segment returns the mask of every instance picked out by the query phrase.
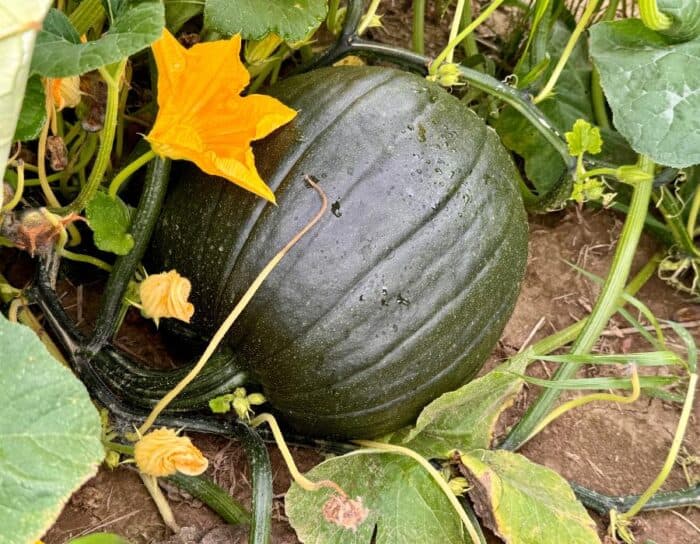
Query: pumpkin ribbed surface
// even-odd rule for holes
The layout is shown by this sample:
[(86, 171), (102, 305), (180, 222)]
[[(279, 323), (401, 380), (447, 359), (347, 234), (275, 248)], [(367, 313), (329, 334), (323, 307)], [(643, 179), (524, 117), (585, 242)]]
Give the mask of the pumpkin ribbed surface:
[(326, 217), (282, 260), (236, 323), (229, 338), (281, 416), (296, 429), (309, 434), (348, 437), (376, 436), (409, 423), (427, 402), (473, 378), (494, 346), (513, 308), (525, 268), (528, 226), (516, 183), (518, 174), (496, 135), (473, 112), (443, 90), (417, 76), (385, 68), (338, 67), (290, 78), (271, 90), (272, 94), (300, 112), (294, 121), (255, 147), (259, 170), (277, 196), (278, 207), (267, 204), (226, 181), (210, 178), (189, 165), (178, 169), (151, 250), (162, 269), (174, 268), (193, 282), (194, 323), (206, 331), (217, 327), (270, 258), (295, 234), (318, 209), (319, 197), (304, 181), (305, 174), (317, 179), (333, 204)]

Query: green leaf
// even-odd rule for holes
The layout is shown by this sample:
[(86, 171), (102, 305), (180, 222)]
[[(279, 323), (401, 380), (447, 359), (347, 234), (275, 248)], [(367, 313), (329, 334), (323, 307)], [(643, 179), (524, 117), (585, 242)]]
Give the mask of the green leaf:
[(130, 544), (130, 542), (116, 534), (112, 533), (94, 533), (85, 536), (70, 540), (68, 544)]
[(212, 412), (220, 414), (227, 413), (231, 410), (233, 401), (235, 400), (235, 396), (232, 394), (223, 394), (225, 395), (218, 396), (209, 400), (209, 407)]
[(698, 117), (700, 106), (700, 39), (676, 44), (660, 34), (645, 27), (638, 19), (599, 23), (591, 28), (591, 54), (600, 73), (602, 86), (613, 113), (613, 122), (618, 131), (627, 139), (634, 150), (663, 165), (681, 168), (700, 163), (700, 124)]
[(585, 153), (596, 154), (601, 152), (603, 142), (598, 128), (593, 126), (588, 122), (582, 119), (579, 119), (574, 123), (572, 131), (564, 133), (568, 146), (569, 152), (572, 156), (576, 157)]
[(204, 5), (204, 0), (164, 0), (166, 25), (172, 33), (176, 33), (187, 21), (193, 17), (202, 13)]
[(325, 18), (327, 10), (327, 0), (206, 0), (204, 11), (204, 24), (206, 28), (228, 36), (239, 34), (245, 39), (259, 39), (273, 31), (285, 40), (290, 42), (302, 40), (322, 23)]
[(657, 0), (657, 5), (660, 11), (672, 19), (672, 26), (661, 33), (682, 41), (697, 38), (700, 34), (700, 3), (696, 0)]
[(521, 544), (588, 544), (600, 543), (595, 524), (585, 509), (577, 500), (567, 482), (554, 471), (534, 463), (521, 455), (506, 451), (477, 450), (461, 456), (461, 461), (468, 474), (468, 480), (472, 486), (469, 491), (475, 509), (485, 525), (506, 542)]
[(40, 77), (36, 76), (32, 76), (27, 82), (26, 88), (21, 110), (15, 131), (14, 138), (15, 141), (26, 141), (33, 140), (39, 137), (42, 128), (46, 122), (47, 118), (44, 87)]
[(130, 0), (112, 4), (114, 20), (108, 31), (96, 40), (81, 44), (79, 35), (66, 15), (54, 8), (50, 11), (38, 36), (32, 64), (32, 72), (48, 77), (64, 77), (81, 74), (121, 60), (144, 49), (161, 36), (165, 21), (164, 8), (161, 0)]
[(455, 391), (444, 394), (424, 408), (418, 418), (414, 427), (391, 437), (390, 442), (410, 448), (427, 458), (446, 458), (453, 449), (463, 451), (490, 447), (493, 438), (494, 428), (499, 416), (512, 402), (520, 390), (524, 382), (516, 373), (523, 373), (528, 363), (525, 357), (514, 358), (513, 364), (501, 366)]
[[(470, 542), (457, 515), (444, 494), (432, 477), (413, 459), (390, 453), (369, 453), (358, 451), (341, 457), (331, 458), (312, 469), (307, 475), (312, 481), (333, 480), (353, 499), (360, 498), (364, 507), (369, 510), (367, 517), (354, 531), (331, 523), (324, 516), (324, 506), (334, 493), (328, 488), (313, 492), (305, 491), (294, 483), (285, 497), (285, 508), (291, 524), (302, 542), (309, 544), (368, 544), (372, 542), (379, 544), (413, 543), (430, 544), (453, 544)], [(376, 541), (372, 539), (376, 527)]]
[(0, 405), (0, 472), (3, 476), (0, 490), (0, 543), (5, 544), (37, 541), (54, 522), (71, 493), (95, 473), (104, 453), (100, 438), (101, 430), (100, 418), (84, 386), (69, 370), (58, 363), (49, 353), (34, 333), (28, 327), (10, 322), (0, 314), (0, 360), (2, 364), (0, 375), (0, 389), (3, 393), (3, 401)]
[(33, 29), (40, 23), (51, 4), (51, 0), (27, 0), (22, 2), (14, 2), (11, 6), (5, 3), (0, 5), (0, 75), (0, 180), (4, 177), (6, 165), (14, 137), (17, 120), (21, 110), (36, 33)]
[(99, 249), (119, 255), (125, 255), (131, 250), (134, 244), (133, 237), (127, 232), (130, 226), (130, 215), (128, 207), (117, 197), (112, 198), (106, 193), (98, 192), (92, 200), (87, 204), (86, 211), (89, 224), (94, 233), (95, 244)]

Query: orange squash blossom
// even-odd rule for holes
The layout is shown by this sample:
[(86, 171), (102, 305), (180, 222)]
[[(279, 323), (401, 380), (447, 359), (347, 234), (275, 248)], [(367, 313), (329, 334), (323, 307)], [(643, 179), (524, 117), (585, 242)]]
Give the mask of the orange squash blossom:
[(208, 468), (208, 461), (197, 447), (193, 445), (188, 437), (178, 435), (176, 431), (168, 428), (160, 428), (145, 435), (135, 444), (134, 451), (135, 462), (140, 471), (150, 476), (159, 477), (171, 476), (177, 472), (191, 476), (202, 474)]
[(189, 280), (183, 277), (175, 270), (171, 271), (150, 275), (139, 284), (139, 292), (143, 313), (148, 317), (154, 319), (157, 325), (160, 318), (175, 318), (189, 323), (194, 311), (194, 306), (188, 300), (191, 290), (191, 284)]
[(162, 36), (152, 47), (158, 69), (158, 113), (153, 127), (147, 138), (156, 154), (174, 159), (184, 159), (192, 161), (202, 170), (210, 174), (223, 177), (244, 188), (274, 203), (276, 198), (257, 172), (251, 142), (263, 138), (295, 117), (296, 112), (275, 99), (264, 95), (239, 96), (249, 83), (250, 77), (240, 58), (241, 38), (237, 35), (228, 40), (200, 43), (187, 50), (165, 29)]

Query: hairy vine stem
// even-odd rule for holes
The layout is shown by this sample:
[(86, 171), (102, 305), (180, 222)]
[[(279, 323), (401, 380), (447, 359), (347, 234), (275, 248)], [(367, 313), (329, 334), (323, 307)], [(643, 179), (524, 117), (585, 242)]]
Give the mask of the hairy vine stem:
[[(540, 211), (552, 207), (557, 207), (570, 193), (571, 174), (575, 167), (575, 159), (569, 155), (567, 144), (551, 122), (533, 102), (530, 95), (506, 84), (489, 75), (474, 69), (459, 65), (458, 68), (461, 78), (476, 88), (498, 98), (512, 107), (520, 113), (535, 127), (562, 158), (567, 168), (567, 174), (548, 192), (540, 196), (526, 195), (526, 206), (533, 211)], [(335, 44), (310, 64), (302, 67), (299, 71), (307, 71), (317, 67), (332, 65), (343, 57), (351, 54), (373, 56), (396, 64), (427, 76), (433, 59), (414, 52), (364, 39), (358, 36), (357, 30), (362, 14), (362, 0), (349, 0), (344, 24), (339, 37)]]
[[(592, 348), (617, 306), (618, 300), (624, 289), (641, 234), (650, 201), (652, 189), (652, 181), (643, 181), (635, 184), (629, 211), (621, 233), (611, 267), (596, 303), (585, 325), (573, 345), (570, 352), (573, 355), (585, 354)], [(503, 449), (516, 450), (523, 445), (541, 419), (550, 411), (561, 392), (555, 389), (547, 389), (528, 410), (501, 445)], [(580, 365), (569, 364), (561, 365), (553, 378), (553, 381), (569, 379), (575, 374)], [(653, 175), (655, 164), (645, 157), (640, 157), (639, 167)]]

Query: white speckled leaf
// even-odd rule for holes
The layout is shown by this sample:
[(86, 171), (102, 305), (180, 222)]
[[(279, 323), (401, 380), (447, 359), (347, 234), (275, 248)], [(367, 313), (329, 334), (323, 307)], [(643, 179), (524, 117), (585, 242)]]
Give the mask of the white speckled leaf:
[(660, 164), (680, 168), (700, 163), (700, 38), (682, 43), (672, 43), (668, 38), (646, 28), (638, 19), (599, 23), (591, 28), (590, 50), (595, 64), (599, 70), (604, 91), (613, 112), (613, 121), (616, 128), (637, 152), (647, 155)]
[[(315, 481), (330, 479), (340, 485), (352, 499), (360, 496), (363, 504), (369, 511), (367, 518), (353, 531), (326, 521), (323, 515), (323, 506), (333, 493), (326, 489), (313, 492), (304, 491), (294, 483), (285, 497), (285, 510), (300, 540), (307, 544), (367, 544), (374, 542), (381, 544), (415, 543), (426, 544), (465, 544), (470, 542), (458, 516), (437, 484), (417, 462), (409, 458), (389, 453), (366, 453), (358, 452), (327, 460), (310, 471), (306, 476)], [(376, 541), (372, 539), (376, 526)]]
[(104, 453), (101, 441), (101, 426), (99, 416), (84, 386), (70, 371), (55, 360), (33, 332), (25, 326), (11, 323), (0, 313), (0, 390), (4, 398), (0, 408), (0, 535), (0, 544), (32, 543), (39, 539), (55, 520), (73, 491), (95, 473)]
[(476, 511), (485, 525), (491, 529), (508, 544), (600, 544), (595, 523), (576, 497), (566, 481), (554, 471), (530, 461), (521, 455), (506, 451), (476, 450), (462, 455), (461, 460), (469, 475), (468, 480), (471, 485), (469, 492)]

